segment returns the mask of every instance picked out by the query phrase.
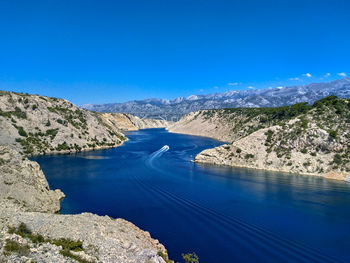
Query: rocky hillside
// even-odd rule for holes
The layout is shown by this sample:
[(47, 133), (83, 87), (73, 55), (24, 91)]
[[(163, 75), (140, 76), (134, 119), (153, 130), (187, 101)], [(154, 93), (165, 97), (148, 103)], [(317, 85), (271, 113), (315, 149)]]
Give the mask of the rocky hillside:
[(121, 219), (114, 219), (86, 213), (78, 215), (61, 215), (56, 213), (60, 211), (60, 201), (66, 196), (59, 190), (50, 190), (48, 183), (38, 164), (27, 159), (27, 155), (62, 152), (63, 153), (118, 146), (127, 139), (121, 131), (128, 130), (136, 130), (142, 128), (164, 127), (168, 124), (163, 121), (143, 119), (129, 115), (119, 114), (102, 114), (79, 109), (71, 103), (65, 100), (40, 96), (14, 93), (0, 91), (0, 262), (79, 262), (84, 263), (101, 262), (160, 263), (171, 262), (168, 258), (165, 248), (158, 241), (151, 238), (149, 233), (141, 230), (131, 223)]
[(133, 130), (143, 128), (163, 127), (167, 125), (165, 121), (142, 120), (134, 116), (118, 114), (118, 116), (98, 113), (80, 109), (68, 101), (61, 99), (32, 95), (0, 91), (0, 145), (10, 145), (14, 148), (23, 152), (28, 155), (63, 152), (69, 152), (89, 150), (117, 146), (127, 139), (122, 133), (122, 130)]
[(193, 95), (186, 97), (180, 97), (172, 100), (162, 99), (148, 99), (135, 101), (131, 101), (123, 103), (115, 103), (96, 105), (90, 104), (81, 106), (84, 108), (101, 112), (113, 112), (128, 113), (143, 117), (143, 116), (154, 117), (162, 117), (168, 119), (175, 117), (182, 116), (191, 112), (206, 109), (234, 108), (245, 107), (278, 107), (286, 105), (290, 105), (301, 102), (313, 103), (315, 101), (330, 95), (335, 95), (342, 98), (350, 98), (350, 77), (323, 83), (316, 83), (300, 86), (294, 86), (279, 88), (232, 91), (221, 93), (202, 95)]
[(21, 210), (26, 211), (51, 212), (52, 213), (59, 212), (60, 208), (60, 200), (64, 198), (64, 194), (59, 190), (53, 191), (49, 189), (48, 183), (38, 163), (29, 160), (8, 146), (0, 146), (0, 201), (2, 204), (2, 209), (6, 205), (11, 207), (14, 206)]
[(141, 129), (154, 128), (163, 128), (167, 127), (172, 123), (163, 120), (149, 119), (142, 119), (133, 115), (129, 114), (113, 113), (102, 113), (104, 114), (100, 114), (100, 115), (104, 122), (108, 124), (109, 126), (122, 131), (132, 131)]
[(60, 210), (60, 200), (65, 196), (60, 190), (50, 191), (47, 181), (38, 164), (29, 160), (21, 154), (7, 146), (0, 146), (0, 262), (76, 262), (87, 263), (98, 262), (163, 263), (168, 260), (165, 248), (156, 240), (152, 239), (149, 233), (141, 230), (131, 223), (121, 219), (113, 219), (107, 216), (103, 217), (87, 213), (75, 215), (64, 215), (54, 214)]
[(350, 168), (350, 100), (329, 96), (310, 105), (303, 103), (277, 108), (257, 108), (235, 109), (209, 110), (201, 111), (187, 115), (180, 122), (169, 128), (170, 131), (206, 136), (229, 142), (229, 143), (213, 149), (205, 150), (196, 156), (196, 161), (200, 162), (254, 168), (314, 175), (343, 180), (349, 180)]

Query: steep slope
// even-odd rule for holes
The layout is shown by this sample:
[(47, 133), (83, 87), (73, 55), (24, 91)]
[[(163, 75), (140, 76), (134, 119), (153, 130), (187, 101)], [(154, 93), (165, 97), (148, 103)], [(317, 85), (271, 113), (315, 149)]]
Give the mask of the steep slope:
[(6, 145), (10, 145), (16, 149), (22, 151), (26, 154), (39, 154), (63, 152), (71, 152), (96, 149), (117, 146), (127, 139), (122, 133), (122, 130), (134, 130), (142, 128), (163, 127), (167, 125), (165, 121), (151, 120), (142, 120), (136, 116), (118, 114), (118, 116), (110, 114), (103, 114), (81, 109), (66, 100), (33, 95), (24, 94), (0, 91), (0, 144)]
[(141, 129), (154, 128), (163, 128), (168, 127), (170, 123), (166, 121), (162, 120), (150, 119), (142, 119), (133, 115), (129, 114), (113, 113), (104, 113), (100, 115), (104, 122), (108, 124), (109, 126), (122, 131), (132, 131)]
[[(169, 128), (170, 131), (206, 136), (230, 142), (230, 143), (213, 149), (205, 150), (196, 156), (196, 161), (200, 162), (254, 168), (322, 176), (342, 180), (348, 180), (350, 172), (350, 100), (340, 99), (334, 96), (330, 96), (315, 102), (312, 106), (301, 103), (290, 106), (275, 108), (230, 109), (202, 111), (185, 116), (180, 122)], [(206, 129), (200, 127), (208, 127)]]
[(144, 120), (133, 116), (121, 114), (102, 114), (79, 109), (71, 103), (65, 100), (40, 96), (7, 92), (0, 91), (0, 262), (117, 262), (144, 263), (148, 262), (163, 263), (168, 259), (165, 248), (156, 240), (152, 239), (149, 233), (141, 230), (131, 223), (121, 219), (112, 219), (107, 216), (103, 217), (87, 213), (76, 215), (61, 215), (56, 213), (60, 211), (60, 201), (66, 196), (59, 190), (50, 190), (48, 183), (38, 163), (28, 160), (27, 155), (62, 152), (70, 152), (118, 146), (126, 139), (121, 130), (136, 130), (140, 128), (162, 127), (168, 124), (164, 121)]
[(64, 198), (64, 194), (59, 190), (53, 191), (49, 189), (48, 183), (38, 163), (29, 160), (14, 150), (7, 146), (0, 146), (0, 203), (9, 206), (16, 206), (20, 209), (26, 211), (50, 212), (54, 213), (60, 211), (60, 200)]
[(60, 210), (60, 201), (65, 195), (59, 190), (50, 190), (45, 177), (38, 164), (29, 160), (21, 154), (7, 146), (0, 146), (0, 262), (117, 262), (144, 263), (148, 262), (165, 263), (162, 257), (158, 255), (160, 253), (167, 260), (166, 249), (156, 240), (152, 239), (149, 233), (141, 230), (131, 223), (121, 219), (113, 219), (107, 216), (103, 217), (87, 213), (72, 215), (54, 214)]
[(186, 97), (180, 97), (172, 100), (158, 99), (150, 99), (135, 101), (131, 101), (123, 103), (114, 103), (98, 105), (88, 104), (80, 107), (101, 112), (113, 112), (128, 113), (143, 117), (145, 116), (152, 117), (161, 117), (169, 119), (180, 116), (195, 111), (206, 109), (211, 109), (249, 107), (278, 107), (303, 102), (313, 103), (315, 101), (330, 95), (335, 95), (342, 98), (350, 98), (350, 77), (341, 79), (325, 83), (315, 83), (307, 85), (268, 89), (233, 91), (229, 91), (224, 93), (220, 93), (204, 95), (193, 95)]

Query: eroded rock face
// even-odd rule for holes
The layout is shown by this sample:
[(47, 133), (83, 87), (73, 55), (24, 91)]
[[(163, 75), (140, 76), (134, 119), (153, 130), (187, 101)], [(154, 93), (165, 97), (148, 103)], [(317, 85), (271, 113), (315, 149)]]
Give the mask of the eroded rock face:
[[(60, 201), (65, 195), (59, 190), (50, 190), (48, 183), (39, 165), (8, 146), (0, 146), (0, 262), (45, 262), (77, 262), (62, 253), (63, 248), (48, 241), (63, 238), (83, 242), (83, 251), (69, 251), (73, 254), (90, 262), (114, 262), (137, 263), (142, 262), (165, 263), (162, 257), (157, 254), (161, 251), (166, 256), (166, 251), (164, 247), (158, 240), (152, 239), (149, 233), (141, 230), (131, 223), (122, 219), (113, 219), (107, 216), (102, 217), (89, 213), (74, 215), (64, 215), (54, 214), (60, 210)], [(42, 235), (45, 240), (35, 243), (30, 238), (21, 236), (15, 233), (9, 233), (9, 227), (18, 227), (23, 222), (34, 235)], [(8, 242), (15, 242), (21, 249), (17, 251), (9, 251), (5, 249)]]
[[(38, 163), (29, 160), (26, 156), (30, 155), (50, 153), (65, 153), (120, 146), (127, 138), (123, 135), (122, 130), (135, 130), (143, 128), (165, 127), (167, 123), (163, 121), (153, 120), (142, 120), (134, 116), (122, 114), (116, 116), (91, 112), (86, 110), (79, 109), (71, 103), (65, 100), (40, 96), (6, 92), (0, 91), (0, 262), (78, 262), (71, 257), (79, 257), (87, 262), (166, 263), (158, 253), (166, 254), (166, 249), (156, 240), (152, 239), (149, 233), (141, 230), (132, 224), (122, 219), (112, 219), (87, 213), (76, 215), (61, 215), (55, 213), (60, 211), (60, 201), (65, 195), (59, 190), (50, 190), (48, 183)], [(83, 251), (67, 251), (61, 246), (50, 241), (63, 238), (73, 241), (82, 241), (84, 247)], [(27, 236), (22, 236), (17, 233), (9, 233), (9, 227), (18, 227), (21, 223), (25, 224), (34, 235), (42, 234), (41, 242), (35, 242)], [(17, 250), (13, 247), (9, 250), (6, 246), (10, 243), (17, 245)]]
[[(84, 251), (79, 252), (81, 257), (85, 258), (92, 262), (114, 262), (137, 263), (145, 262), (164, 263), (164, 259), (156, 254), (160, 251), (166, 254), (164, 246), (160, 244), (158, 240), (152, 239), (149, 233), (141, 230), (131, 223), (121, 219), (113, 219), (107, 216), (103, 217), (88, 213), (76, 215), (64, 215), (30, 212), (22, 212), (14, 213), (10, 210), (4, 210), (0, 212), (0, 219), (3, 223), (2, 225), (17, 227), (20, 223), (24, 223), (32, 233), (42, 235), (45, 239), (50, 240), (63, 238), (83, 241), (83, 245)], [(74, 262), (60, 254), (61, 248), (45, 242), (38, 244), (33, 244), (30, 240), (9, 234), (6, 227), (3, 227), (2, 234), (5, 238), (9, 239), (17, 238), (17, 241), (28, 244), (31, 248), (31, 252), (24, 258), (44, 262)], [(2, 238), (0, 234), (0, 244)], [(45, 258), (41, 257), (44, 253)], [(11, 255), (16, 258), (17, 255)], [(24, 260), (18, 262), (27, 262)]]
[(49, 212), (54, 213), (60, 211), (60, 200), (63, 199), (65, 195), (59, 190), (50, 190), (48, 183), (38, 163), (31, 161), (13, 149), (7, 146), (0, 146), (0, 198), (3, 204), (7, 203), (8, 206), (12, 206), (23, 211), (30, 211)]
[(122, 131), (132, 131), (141, 129), (154, 128), (164, 128), (169, 126), (169, 122), (168, 122), (164, 120), (147, 119), (142, 119), (136, 116), (130, 114), (114, 113), (105, 113), (101, 114), (101, 116), (106, 123), (112, 127), (114, 127)]

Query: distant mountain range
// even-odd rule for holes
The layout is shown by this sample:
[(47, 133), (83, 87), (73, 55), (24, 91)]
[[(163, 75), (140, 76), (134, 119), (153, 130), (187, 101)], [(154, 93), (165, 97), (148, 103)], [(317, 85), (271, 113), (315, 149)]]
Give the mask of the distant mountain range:
[(154, 118), (177, 119), (187, 113), (199, 110), (206, 109), (232, 108), (243, 107), (277, 107), (287, 105), (291, 105), (300, 102), (306, 102), (310, 103), (330, 95), (335, 95), (342, 98), (350, 98), (350, 78), (344, 78), (324, 83), (315, 83), (302, 86), (295, 86), (279, 88), (262, 89), (235, 91), (229, 91), (224, 93), (220, 93), (204, 95), (193, 95), (186, 97), (181, 97), (171, 100), (152, 98), (153, 99), (138, 100), (121, 103), (97, 104), (85, 104), (80, 107), (99, 112), (109, 112), (130, 113), (140, 117)]

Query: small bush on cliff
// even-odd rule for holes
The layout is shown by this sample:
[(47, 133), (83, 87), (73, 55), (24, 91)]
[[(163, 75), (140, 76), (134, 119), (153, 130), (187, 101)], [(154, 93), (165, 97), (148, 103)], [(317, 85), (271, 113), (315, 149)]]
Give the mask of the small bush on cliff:
[(163, 260), (167, 263), (174, 263), (174, 261), (170, 260), (169, 260), (167, 252), (163, 253), (162, 251), (158, 251), (157, 254), (158, 256), (162, 257)]
[(81, 240), (76, 241), (69, 239), (65, 238), (61, 238), (59, 239), (55, 239), (50, 242), (58, 246), (62, 246), (63, 249), (75, 251), (83, 251), (83, 244)]
[(4, 247), (4, 254), (7, 255), (11, 254), (12, 253), (16, 253), (21, 256), (24, 256), (29, 254), (30, 248), (28, 245), (23, 245), (15, 241), (11, 240), (6, 240), (6, 243)]
[(251, 159), (249, 158), (254, 158), (254, 155), (252, 154), (246, 154), (245, 157), (246, 160)]
[(192, 253), (182, 254), (182, 256), (185, 261), (185, 263), (199, 263), (199, 258), (194, 252)]
[[(50, 243), (63, 248), (60, 252), (63, 256), (71, 258), (81, 263), (93, 263), (84, 259), (78, 255), (73, 254), (71, 251), (75, 251), (76, 252), (80, 251), (84, 251), (83, 242), (79, 240), (75, 241), (71, 239), (66, 238), (54, 239), (45, 239), (42, 235), (38, 234), (33, 234), (23, 222), (17, 227), (9, 227), (8, 233), (20, 235), (22, 237), (30, 240), (34, 243)], [(5, 246), (5, 251), (8, 253), (15, 252), (22, 255), (26, 255), (23, 253), (29, 253), (29, 246), (24, 246), (14, 241), (9, 240)]]
[(18, 128), (18, 133), (20, 136), (27, 137), (28, 136), (24, 129), (22, 129), (24, 128), (20, 126), (16, 127)]
[(21, 237), (30, 239), (33, 243), (41, 243), (45, 242), (45, 241), (44, 237), (39, 234), (33, 234), (27, 227), (24, 223), (21, 223), (17, 228), (13, 227), (10, 227), (8, 232), (11, 234), (16, 234), (21, 236)]
[(342, 163), (342, 158), (340, 154), (335, 154), (333, 159), (333, 163), (339, 165)]
[(335, 140), (337, 138), (338, 134), (339, 133), (335, 130), (330, 130), (329, 133), (329, 138), (333, 140)]

